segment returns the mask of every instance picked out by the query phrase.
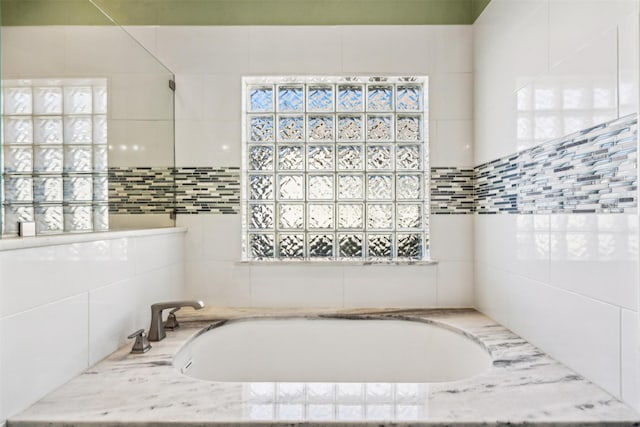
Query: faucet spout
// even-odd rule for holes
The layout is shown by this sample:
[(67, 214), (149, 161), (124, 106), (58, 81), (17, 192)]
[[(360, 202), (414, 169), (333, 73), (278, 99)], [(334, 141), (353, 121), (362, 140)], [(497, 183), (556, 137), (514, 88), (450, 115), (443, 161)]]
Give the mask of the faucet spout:
[(162, 314), (163, 310), (167, 309), (187, 307), (191, 307), (198, 310), (204, 308), (204, 303), (201, 301), (173, 301), (169, 302), (156, 303), (151, 306), (151, 325), (149, 329), (148, 336), (149, 341), (159, 341), (165, 338), (166, 335), (162, 318)]

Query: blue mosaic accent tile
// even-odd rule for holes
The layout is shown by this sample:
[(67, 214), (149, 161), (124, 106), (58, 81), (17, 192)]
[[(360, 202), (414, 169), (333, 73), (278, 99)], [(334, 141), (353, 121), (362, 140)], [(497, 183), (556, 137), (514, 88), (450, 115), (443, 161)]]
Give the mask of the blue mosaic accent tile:
[(430, 206), (431, 214), (467, 214), (475, 212), (474, 181), (474, 169), (470, 168), (442, 167), (431, 167), (430, 190)]
[(627, 213), (637, 211), (637, 191), (637, 120), (634, 114), (610, 122), (601, 124), (540, 145), (533, 148), (480, 165), (475, 168), (476, 211), (481, 214), (504, 213)]

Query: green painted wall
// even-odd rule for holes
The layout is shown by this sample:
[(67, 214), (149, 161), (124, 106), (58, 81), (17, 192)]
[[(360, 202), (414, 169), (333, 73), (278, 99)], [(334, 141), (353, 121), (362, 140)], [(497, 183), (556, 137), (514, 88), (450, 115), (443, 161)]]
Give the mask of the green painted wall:
[[(101, 7), (120, 25), (425, 25), (472, 24), (491, 0), (93, 0)], [(2, 14), (2, 25), (12, 26), (21, 25), (107, 25), (111, 23), (87, 0), (1, 0)]]

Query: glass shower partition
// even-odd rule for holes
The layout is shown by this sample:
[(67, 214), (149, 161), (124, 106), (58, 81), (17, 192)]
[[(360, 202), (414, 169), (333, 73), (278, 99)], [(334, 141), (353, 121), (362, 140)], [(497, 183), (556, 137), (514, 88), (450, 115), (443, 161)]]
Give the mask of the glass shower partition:
[(1, 35), (2, 75), (2, 148), (0, 152), (2, 215), (2, 237), (16, 236), (20, 224), (34, 223), (38, 235), (136, 228), (175, 226), (174, 143), (174, 74), (148, 50), (90, 0), (73, 2), (3, 2)]

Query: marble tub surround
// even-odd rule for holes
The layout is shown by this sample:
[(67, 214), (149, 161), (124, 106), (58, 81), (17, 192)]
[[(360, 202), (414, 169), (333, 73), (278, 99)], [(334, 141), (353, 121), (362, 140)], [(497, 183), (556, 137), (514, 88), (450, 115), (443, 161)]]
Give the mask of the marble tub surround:
[[(129, 355), (129, 346), (124, 347), (21, 413), (9, 419), (9, 426), (39, 426), (180, 425), (200, 426), (245, 425), (293, 426), (298, 425), (370, 425), (443, 426), (448, 425), (467, 426), (520, 424), (554, 426), (639, 426), (640, 416), (623, 403), (492, 320), (472, 309), (450, 310), (273, 310), (207, 308), (198, 312), (183, 311), (181, 318), (182, 328), (169, 333), (165, 340), (153, 344), (151, 351), (142, 355)], [(319, 317), (398, 318), (437, 324), (473, 339), (490, 352), (494, 364), (489, 372), (462, 381), (426, 384), (368, 383), (242, 383), (201, 381), (181, 375), (172, 365), (173, 355), (191, 336), (223, 319), (241, 319), (253, 317), (290, 317)]]

